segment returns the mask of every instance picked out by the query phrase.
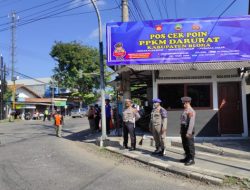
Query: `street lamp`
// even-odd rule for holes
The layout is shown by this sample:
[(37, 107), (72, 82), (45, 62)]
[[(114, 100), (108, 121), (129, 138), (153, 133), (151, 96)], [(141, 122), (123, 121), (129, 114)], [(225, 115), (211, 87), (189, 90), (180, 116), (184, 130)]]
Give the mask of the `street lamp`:
[(92, 3), (95, 9), (97, 16), (98, 20), (99, 32), (99, 45), (100, 63), (100, 81), (101, 99), (101, 118), (102, 124), (102, 136), (100, 140), (100, 145), (102, 148), (103, 144), (103, 139), (104, 141), (107, 137), (106, 132), (106, 121), (105, 104), (105, 92), (104, 75), (104, 71), (103, 54), (103, 48), (102, 31), (102, 24), (100, 14), (96, 4), (96, 0), (91, 0)]

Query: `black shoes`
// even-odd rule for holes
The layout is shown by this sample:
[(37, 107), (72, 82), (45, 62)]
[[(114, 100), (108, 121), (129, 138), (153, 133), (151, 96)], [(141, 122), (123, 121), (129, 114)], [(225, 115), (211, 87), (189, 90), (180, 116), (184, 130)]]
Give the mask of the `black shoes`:
[(129, 151), (133, 151), (137, 149), (135, 147), (131, 147), (129, 150)]
[(129, 147), (127, 145), (123, 145), (124, 150), (125, 149), (129, 149), (129, 151), (133, 151), (136, 150), (135, 146), (131, 146), (131, 148), (127, 148)]
[(161, 151), (160, 149), (156, 149), (152, 154), (153, 155), (158, 155), (162, 152)]
[(182, 163), (186, 163), (189, 159), (187, 158), (182, 159), (178, 160)]
[(190, 159), (186, 157), (186, 158), (178, 160), (182, 163), (184, 163), (185, 166), (188, 166), (196, 164), (195, 163), (194, 159)]
[(188, 166), (196, 164), (194, 163), (196, 162), (192, 159), (188, 160), (186, 163), (185, 161), (185, 166)]
[(165, 150), (158, 149), (156, 150), (151, 154), (153, 155), (164, 156), (165, 154)]

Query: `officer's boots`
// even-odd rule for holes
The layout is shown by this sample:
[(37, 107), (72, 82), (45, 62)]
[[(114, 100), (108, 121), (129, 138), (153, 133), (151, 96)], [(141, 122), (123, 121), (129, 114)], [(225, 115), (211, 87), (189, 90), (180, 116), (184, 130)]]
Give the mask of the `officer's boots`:
[(137, 150), (136, 149), (135, 144), (131, 144), (130, 152), (131, 151)]
[(151, 154), (156, 155), (160, 155), (162, 153), (162, 149), (160, 148), (158, 148)]
[(163, 156), (167, 154), (166, 153), (165, 148), (164, 149), (163, 148), (159, 154), (159, 156)]
[(157, 155), (159, 152), (159, 147), (156, 147), (156, 149), (153, 153), (152, 151), (152, 155)]
[(129, 149), (128, 148), (127, 144), (123, 144), (123, 148), (125, 149)]
[(187, 156), (183, 159), (178, 160), (182, 163), (186, 163), (189, 159)]

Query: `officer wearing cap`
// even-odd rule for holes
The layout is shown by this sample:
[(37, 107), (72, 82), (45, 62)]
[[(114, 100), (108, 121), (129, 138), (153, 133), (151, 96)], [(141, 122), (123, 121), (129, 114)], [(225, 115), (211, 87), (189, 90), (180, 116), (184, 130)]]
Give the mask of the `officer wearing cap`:
[(151, 113), (150, 127), (150, 131), (152, 132), (155, 142), (156, 149), (153, 153), (154, 155), (158, 155), (163, 156), (165, 153), (165, 141), (167, 126), (167, 112), (164, 108), (160, 106), (161, 100), (157, 98), (156, 98), (152, 100), (153, 104), (153, 109)]
[(132, 102), (130, 99), (126, 99), (125, 102), (125, 108), (123, 112), (123, 134), (124, 140), (123, 144), (124, 148), (128, 149), (127, 143), (128, 145), (128, 133), (130, 134), (131, 142), (131, 147), (130, 149), (131, 151), (136, 149), (136, 142), (135, 127), (135, 123), (140, 117), (140, 116), (137, 110), (132, 107)]
[(191, 100), (193, 100), (189, 97), (182, 97), (181, 100), (183, 104), (184, 108), (184, 110), (182, 114), (180, 119), (181, 127), (180, 131), (182, 142), (183, 148), (185, 152), (185, 158), (180, 160), (180, 162), (185, 163), (186, 167), (187, 166), (195, 164), (194, 158), (195, 154), (194, 139), (194, 130), (195, 118), (196, 114), (192, 107), (191, 106)]

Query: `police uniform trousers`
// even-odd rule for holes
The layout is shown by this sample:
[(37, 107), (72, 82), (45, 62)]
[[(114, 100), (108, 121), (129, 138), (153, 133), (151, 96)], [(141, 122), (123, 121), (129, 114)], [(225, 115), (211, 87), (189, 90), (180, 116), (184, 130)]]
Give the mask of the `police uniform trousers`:
[(106, 133), (109, 134), (110, 134), (110, 127), (111, 117), (106, 117)]
[(128, 142), (128, 133), (130, 136), (131, 142), (131, 146), (132, 148), (136, 148), (136, 142), (135, 127), (135, 123), (131, 122), (124, 122), (123, 131), (124, 142), (123, 143), (124, 146), (127, 146)]
[(186, 137), (187, 132), (188, 128), (189, 127), (185, 125), (181, 125), (181, 136), (183, 148), (185, 152), (186, 158), (189, 159), (194, 159), (195, 153), (194, 141), (194, 137), (193, 134), (191, 138)]
[(152, 132), (155, 142), (155, 144), (157, 151), (160, 147), (162, 151), (163, 150), (165, 149), (165, 142), (166, 132), (166, 128), (159, 126), (161, 125), (155, 125), (157, 126), (153, 126), (152, 128)]
[(99, 126), (100, 118), (101, 117), (97, 116), (95, 118), (95, 130), (99, 130)]

